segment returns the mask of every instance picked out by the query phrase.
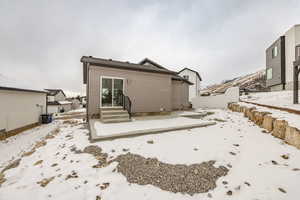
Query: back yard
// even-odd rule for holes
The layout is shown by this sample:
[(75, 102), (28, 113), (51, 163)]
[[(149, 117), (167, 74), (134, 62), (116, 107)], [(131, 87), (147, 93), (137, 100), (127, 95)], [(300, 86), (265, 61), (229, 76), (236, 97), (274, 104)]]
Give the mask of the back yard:
[[(299, 196), (300, 172), (300, 151), (265, 132), (243, 117), (241, 113), (236, 113), (226, 110), (209, 110), (215, 113), (207, 116), (203, 120), (218, 122), (216, 125), (193, 129), (176, 131), (160, 134), (135, 137), (89, 143), (87, 125), (80, 119), (63, 119), (52, 124), (39, 127), (0, 142), (0, 199), (31, 199), (34, 195), (34, 199), (94, 199), (98, 200), (133, 199), (162, 199), (166, 200), (187, 199), (295, 199)], [(122, 126), (121, 122), (118, 126)]]

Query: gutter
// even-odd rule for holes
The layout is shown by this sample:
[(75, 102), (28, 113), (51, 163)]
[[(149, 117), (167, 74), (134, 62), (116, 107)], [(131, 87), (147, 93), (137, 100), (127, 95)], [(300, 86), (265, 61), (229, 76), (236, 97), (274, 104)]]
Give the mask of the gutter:
[(0, 89), (3, 90), (17, 91), (28, 92), (43, 93), (48, 93), (45, 91), (34, 90), (26, 89), (16, 88), (6, 87), (0, 86)]

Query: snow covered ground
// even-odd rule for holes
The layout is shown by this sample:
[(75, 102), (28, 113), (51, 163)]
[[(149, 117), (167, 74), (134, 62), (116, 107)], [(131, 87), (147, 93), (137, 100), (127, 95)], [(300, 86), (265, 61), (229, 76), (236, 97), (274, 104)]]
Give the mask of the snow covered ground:
[[(218, 121), (217, 125), (208, 127), (177, 131), (160, 134), (98, 142), (92, 144), (99, 146), (112, 159), (119, 155), (129, 152), (141, 155), (145, 157), (154, 157), (163, 162), (173, 164), (192, 164), (212, 160), (217, 160), (215, 166), (223, 165), (229, 168), (228, 174), (217, 181), (217, 187), (208, 193), (196, 194), (192, 196), (185, 194), (167, 192), (150, 185), (145, 186), (128, 183), (123, 175), (114, 170), (117, 165), (116, 161), (103, 168), (92, 168), (98, 162), (92, 155), (83, 153), (77, 154), (71, 149), (82, 149), (90, 144), (88, 140), (88, 131), (81, 122), (81, 120), (74, 121), (56, 122), (61, 132), (53, 138), (46, 139), (46, 145), (39, 148), (31, 155), (23, 157), (18, 167), (10, 169), (4, 172), (6, 180), (0, 187), (0, 200), (20, 199), (24, 200), (35, 199), (57, 199), (61, 200), (76, 199), (95, 200), (97, 195), (103, 200), (135, 199), (139, 200), (144, 199), (185, 200), (208, 199), (241, 199), (245, 200), (262, 199), (298, 199), (300, 192), (299, 188), (300, 180), (300, 151), (293, 147), (284, 143), (268, 134), (262, 133), (262, 129), (251, 123), (239, 113), (222, 110), (214, 110), (216, 114), (207, 116), (206, 120)], [(10, 155), (18, 158), (19, 152), (18, 145), (22, 143), (23, 138), (21, 134), (14, 137), (15, 142), (0, 142), (2, 148), (6, 145), (15, 146)], [(41, 187), (37, 182), (50, 177), (54, 177), (45, 187)], [(37, 134), (37, 129), (27, 132), (33, 136)], [(10, 159), (0, 156), (0, 161), (3, 163)], [(44, 129), (44, 136), (51, 130)], [(42, 138), (32, 138), (37, 142)], [(289, 159), (284, 159), (281, 155), (286, 155)], [(227, 194), (229, 190), (233, 192), (231, 196)], [(27, 151), (33, 148), (29, 145)], [(146, 141), (153, 140), (153, 144)], [(121, 122), (116, 126), (122, 126)], [(104, 185), (109, 187), (100, 187)]]
[(293, 91), (278, 91), (276, 92), (266, 92), (256, 93), (252, 93), (248, 95), (241, 96), (241, 100), (268, 105), (270, 105), (280, 107), (289, 108), (297, 110), (300, 110), (300, 104), (297, 105), (293, 104)]

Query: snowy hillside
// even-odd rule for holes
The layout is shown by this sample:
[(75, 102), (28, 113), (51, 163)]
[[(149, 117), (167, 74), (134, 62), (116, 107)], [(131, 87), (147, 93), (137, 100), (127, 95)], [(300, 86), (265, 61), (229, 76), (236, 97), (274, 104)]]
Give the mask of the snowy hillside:
[(203, 92), (218, 93), (222, 93), (226, 91), (229, 87), (239, 86), (242, 90), (243, 89), (254, 91), (267, 91), (265, 84), (265, 70), (261, 70), (254, 73), (243, 76), (226, 81), (220, 84), (218, 84), (211, 86), (208, 87), (201, 92), (205, 93)]

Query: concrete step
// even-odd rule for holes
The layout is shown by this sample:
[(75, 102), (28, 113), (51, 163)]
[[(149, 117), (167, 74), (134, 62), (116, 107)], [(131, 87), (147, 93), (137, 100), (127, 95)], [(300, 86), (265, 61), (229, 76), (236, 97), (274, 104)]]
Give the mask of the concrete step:
[(129, 120), (129, 114), (128, 113), (125, 113), (121, 114), (112, 114), (114, 115), (109, 114), (101, 115), (101, 119), (111, 119), (124, 118), (128, 118)]
[(123, 110), (123, 107), (113, 107), (111, 108), (101, 108), (100, 110), (106, 111), (111, 110)]
[(114, 123), (125, 122), (129, 122), (132, 120), (128, 118), (116, 118), (114, 119), (102, 119), (101, 121), (104, 123)]
[(123, 114), (127, 114), (129, 113), (125, 110), (124, 110), (118, 109), (120, 110), (101, 110), (100, 113), (101, 111), (101, 116), (104, 115), (118, 115)]

